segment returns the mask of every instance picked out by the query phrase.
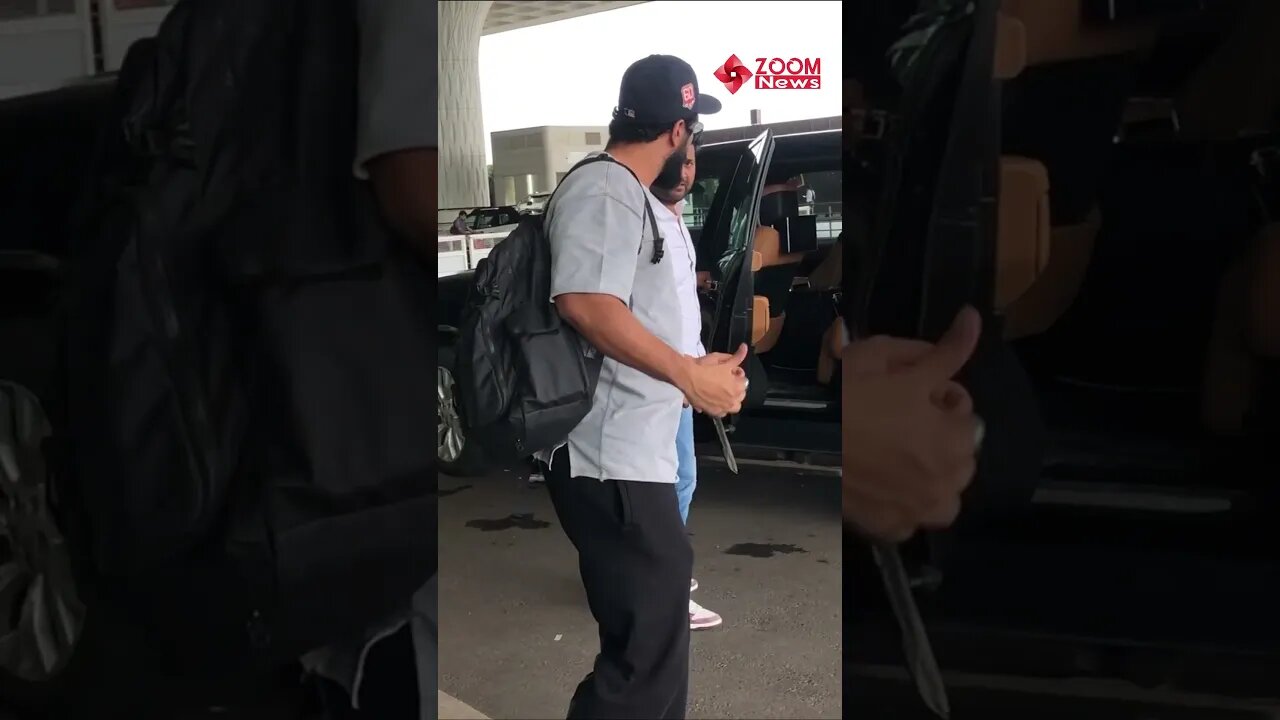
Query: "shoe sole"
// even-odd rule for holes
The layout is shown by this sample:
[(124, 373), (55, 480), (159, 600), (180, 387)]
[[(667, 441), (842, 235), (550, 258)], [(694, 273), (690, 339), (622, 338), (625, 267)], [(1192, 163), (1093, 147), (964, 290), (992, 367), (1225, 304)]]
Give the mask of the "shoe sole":
[(722, 618), (718, 618), (713, 621), (710, 620), (698, 622), (690, 621), (690, 630), (700, 630), (713, 628), (722, 624), (723, 622)]

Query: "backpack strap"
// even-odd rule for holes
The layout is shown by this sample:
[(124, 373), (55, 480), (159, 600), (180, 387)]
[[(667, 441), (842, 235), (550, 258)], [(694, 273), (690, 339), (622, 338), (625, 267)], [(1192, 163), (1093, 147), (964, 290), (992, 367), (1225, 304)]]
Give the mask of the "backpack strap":
[[(654, 238), (653, 252), (650, 259), (651, 264), (659, 264), (664, 256), (664, 239), (660, 233), (651, 205), (646, 198), (644, 205), (644, 212), (648, 223), (652, 230)], [(586, 165), (604, 161), (611, 162), (627, 170), (642, 188), (643, 192), (648, 193), (649, 189), (644, 187), (631, 169), (606, 153), (602, 153), (582, 160), (573, 166), (560, 181), (561, 184), (574, 171)], [(559, 185), (559, 183), (547, 201), (546, 207), (550, 207), (551, 202)]]
[[(653, 233), (654, 239), (653, 253), (650, 260), (651, 264), (658, 264), (662, 259), (664, 255), (664, 239), (661, 235), (650, 203), (646, 200), (644, 204), (645, 215)], [(645, 192), (649, 192), (646, 188)]]

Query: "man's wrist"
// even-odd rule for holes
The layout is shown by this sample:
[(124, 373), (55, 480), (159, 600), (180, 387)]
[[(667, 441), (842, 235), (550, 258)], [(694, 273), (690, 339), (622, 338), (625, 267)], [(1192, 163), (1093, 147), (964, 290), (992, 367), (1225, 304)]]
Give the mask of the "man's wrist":
[(687, 396), (691, 385), (693, 376), (695, 363), (694, 359), (686, 355), (678, 354), (676, 363), (675, 363), (671, 373), (671, 384)]

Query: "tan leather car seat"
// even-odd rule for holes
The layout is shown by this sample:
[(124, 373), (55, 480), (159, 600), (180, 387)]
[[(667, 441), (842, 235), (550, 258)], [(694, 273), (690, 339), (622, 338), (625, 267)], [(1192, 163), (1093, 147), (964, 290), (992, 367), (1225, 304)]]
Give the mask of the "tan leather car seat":
[[(804, 253), (781, 253), (781, 241), (779, 231), (767, 226), (757, 226), (755, 240), (755, 250), (760, 256), (760, 267), (756, 270), (799, 263), (804, 257)], [(756, 353), (764, 353), (770, 351), (776, 344), (781, 334), (786, 318), (785, 310), (769, 318), (766, 330), (754, 347)], [(763, 306), (771, 312), (776, 312), (766, 297), (758, 295), (754, 298), (758, 308), (764, 300)]]
[(1261, 233), (1249, 283), (1250, 287), (1248, 331), (1251, 347), (1259, 356), (1271, 359), (1280, 359), (1280, 221), (1267, 226)]
[(1241, 432), (1257, 395), (1259, 359), (1280, 360), (1280, 222), (1264, 228), (1251, 248), (1229, 267), (1221, 281), (1206, 359), (1201, 406), (1204, 428), (1214, 435), (1233, 435)]
[(1007, 80), (1015, 77), (1021, 73), (1027, 64), (1027, 44), (1026, 27), (1022, 21), (1004, 12), (997, 12), (995, 51), (993, 73), (996, 80)]
[[(1007, 155), (1000, 158), (997, 239), (995, 270), (995, 310), (1002, 311), (1027, 292), (1045, 268), (1049, 257), (1049, 176), (1044, 164), (1032, 158)], [(995, 80), (1007, 81), (1019, 75), (1027, 65), (1027, 27), (1018, 19), (1001, 12), (997, 17), (994, 69)]]
[(997, 311), (1006, 309), (1030, 289), (1047, 266), (1050, 256), (1049, 178), (1047, 170), (1041, 162), (1025, 157), (1005, 156), (1000, 159), (1000, 191), (998, 209), (995, 307)]
[(1009, 338), (1025, 337), (1045, 332), (1066, 312), (1078, 294), (1090, 262), (1097, 235), (1101, 225), (1101, 217), (1096, 206), (1084, 223), (1049, 228), (1046, 249), (1047, 261), (1037, 279), (1024, 292), (1005, 307), (1005, 335)]
[(1275, 0), (1249, 0), (1243, 6), (1221, 44), (1190, 76), (1176, 99), (1181, 136), (1199, 139), (1232, 139), (1239, 135), (1272, 130), (1280, 108), (1280, 43), (1275, 42), (1280, 26), (1280, 3)]
[[(1008, 182), (1021, 180), (1037, 184), (1042, 180), (1038, 171), (1023, 158), (1013, 163), (1002, 163), (1001, 222), (997, 272), (997, 307), (1005, 309), (1007, 338), (1017, 338), (1044, 332), (1062, 316), (1078, 293), (1091, 257), (1101, 220), (1095, 208), (1082, 222), (1047, 227), (1047, 238), (1015, 238), (1012, 232), (1022, 234), (1042, 219), (1030, 200), (1038, 186), (1008, 194)], [(1159, 29), (1156, 21), (1095, 26), (1084, 23), (1080, 0), (1003, 0), (997, 31), (996, 77), (1015, 84), (1026, 68), (1149, 50), (1154, 44)], [(1030, 283), (1026, 281), (1036, 263), (1042, 264)], [(1050, 186), (1054, 180), (1046, 171), (1043, 181)]]
[(1003, 14), (1021, 23), (1025, 37), (1026, 66), (1032, 66), (1112, 55), (1149, 48), (1154, 45), (1159, 29), (1159, 22), (1133, 22), (1111, 25), (1090, 25), (1085, 23), (1081, 0), (1003, 0), (1000, 10)]
[(1240, 257), (1224, 274), (1219, 288), (1206, 355), (1204, 378), (1201, 388), (1201, 415), (1204, 429), (1213, 435), (1226, 436), (1236, 435), (1243, 430), (1246, 416), (1250, 408), (1256, 384), (1256, 358), (1250, 350), (1246, 328), (1249, 315), (1249, 262), (1247, 257)]

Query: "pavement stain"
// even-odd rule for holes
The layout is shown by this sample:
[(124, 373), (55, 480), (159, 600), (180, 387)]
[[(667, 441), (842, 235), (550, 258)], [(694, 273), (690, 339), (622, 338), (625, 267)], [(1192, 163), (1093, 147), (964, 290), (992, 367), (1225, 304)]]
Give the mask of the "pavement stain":
[(438, 489), (437, 492), (437, 497), (445, 497), (473, 488), (473, 485), (463, 485), (452, 488)]
[(757, 558), (767, 558), (779, 554), (808, 553), (806, 549), (793, 544), (766, 543), (737, 543), (725, 550), (725, 554), (746, 556)]
[(535, 519), (533, 513), (524, 513), (520, 514), (511, 514), (505, 518), (495, 519), (474, 519), (465, 523), (466, 527), (478, 529), (483, 532), (489, 532), (505, 530), (514, 528), (519, 529), (541, 529), (551, 527), (549, 522)]

